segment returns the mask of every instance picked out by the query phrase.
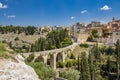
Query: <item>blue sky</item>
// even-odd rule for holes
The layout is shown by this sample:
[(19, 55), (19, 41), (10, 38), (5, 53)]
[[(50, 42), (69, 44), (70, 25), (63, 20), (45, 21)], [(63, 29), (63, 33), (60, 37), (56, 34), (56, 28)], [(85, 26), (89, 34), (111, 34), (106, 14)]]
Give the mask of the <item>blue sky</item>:
[(110, 21), (113, 16), (117, 18), (118, 19), (120, 19), (120, 0), (0, 0), (0, 25), (11, 25), (9, 24), (16, 25), (20, 25), (25, 26), (30, 25), (39, 26), (50, 25), (55, 26), (53, 25), (64, 26), (68, 26), (73, 24), (77, 22), (85, 22), (89, 23), (92, 21), (100, 21), (105, 23), (109, 21)]

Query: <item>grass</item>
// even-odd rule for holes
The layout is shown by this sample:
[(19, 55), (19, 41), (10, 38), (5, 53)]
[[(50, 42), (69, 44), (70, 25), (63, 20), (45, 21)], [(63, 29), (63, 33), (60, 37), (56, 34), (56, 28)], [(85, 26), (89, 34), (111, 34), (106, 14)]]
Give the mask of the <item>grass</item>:
[(6, 51), (5, 46), (4, 44), (0, 42), (0, 57), (8, 58), (9, 56)]

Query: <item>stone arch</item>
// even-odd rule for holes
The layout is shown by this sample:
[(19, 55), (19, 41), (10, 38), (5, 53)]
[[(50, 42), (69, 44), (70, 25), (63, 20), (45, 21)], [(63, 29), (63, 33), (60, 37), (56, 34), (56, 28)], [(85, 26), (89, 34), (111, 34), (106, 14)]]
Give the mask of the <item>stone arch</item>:
[(35, 62), (43, 62), (44, 64), (44, 60), (45, 61), (43, 56), (41, 55), (39, 55), (35, 60)]
[(52, 54), (50, 53), (49, 52), (47, 59), (47, 65), (50, 65), (50, 59)]
[(56, 55), (56, 62), (61, 61), (59, 60), (63, 61), (63, 54), (64, 53), (60, 52)]

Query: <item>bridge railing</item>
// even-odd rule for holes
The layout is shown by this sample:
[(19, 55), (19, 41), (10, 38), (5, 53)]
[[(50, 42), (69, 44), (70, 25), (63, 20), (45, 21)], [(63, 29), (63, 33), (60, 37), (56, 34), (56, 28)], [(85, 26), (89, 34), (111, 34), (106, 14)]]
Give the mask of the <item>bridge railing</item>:
[(68, 49), (69, 49), (73, 50), (77, 44), (78, 43), (73, 43), (72, 45), (62, 48), (51, 50), (42, 51), (38, 52), (34, 52), (22, 53), (19, 54), (29, 54), (33, 53), (38, 54), (45, 54), (43, 55), (51, 53), (56, 53), (64, 51)]

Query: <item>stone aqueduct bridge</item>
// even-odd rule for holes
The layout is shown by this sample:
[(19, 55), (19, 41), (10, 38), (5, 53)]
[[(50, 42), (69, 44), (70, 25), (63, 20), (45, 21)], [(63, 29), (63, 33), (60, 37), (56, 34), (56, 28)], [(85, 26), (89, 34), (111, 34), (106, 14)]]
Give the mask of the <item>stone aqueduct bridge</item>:
[[(66, 55), (70, 55), (71, 51), (73, 51), (73, 49), (74, 49), (77, 44), (78, 46), (78, 43), (73, 43), (72, 45), (62, 48), (58, 49), (50, 50), (38, 52), (33, 52), (34, 53), (35, 57), (34, 59), (35, 59), (39, 56), (41, 55), (42, 57), (42, 61), (45, 63), (47, 63), (48, 58), (50, 58), (50, 66), (55, 69), (56, 69), (56, 62), (60, 60), (62, 60), (64, 62), (66, 57), (68, 56)], [(21, 54), (27, 58), (32, 52), (30, 53), (23, 53)]]

